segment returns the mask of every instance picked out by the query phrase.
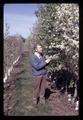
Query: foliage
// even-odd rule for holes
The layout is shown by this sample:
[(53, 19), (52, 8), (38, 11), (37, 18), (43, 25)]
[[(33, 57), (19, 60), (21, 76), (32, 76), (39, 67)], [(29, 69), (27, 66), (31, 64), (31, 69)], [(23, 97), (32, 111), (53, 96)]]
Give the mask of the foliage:
[(33, 40), (37, 42), (39, 41), (44, 47), (46, 52), (44, 53), (48, 56), (52, 56), (53, 58), (53, 59), (48, 69), (54, 70), (59, 69), (65, 68), (66, 69), (73, 73), (77, 78), (78, 80), (79, 68), (78, 62), (79, 56), (79, 5), (77, 4), (61, 4), (57, 3), (59, 4), (46, 4), (42, 6), (42, 4), (39, 8), (35, 13), (38, 19), (38, 21), (35, 28), (33, 35)]
[(7, 72), (9, 68), (18, 57), (19, 55), (20, 57), (23, 51), (23, 45), (24, 39), (20, 37), (22, 36), (7, 36), (4, 40), (4, 74), (7, 73)]
[(8, 23), (6, 23), (6, 24), (5, 27), (6, 25), (4, 36), (5, 39), (10, 33), (10, 27)]

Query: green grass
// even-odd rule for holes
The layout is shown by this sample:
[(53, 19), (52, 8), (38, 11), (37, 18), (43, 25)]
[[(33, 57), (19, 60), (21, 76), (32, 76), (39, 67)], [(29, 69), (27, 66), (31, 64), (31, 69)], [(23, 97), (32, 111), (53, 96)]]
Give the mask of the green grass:
[(32, 100), (33, 86), (33, 82), (31, 73), (31, 69), (29, 61), (29, 54), (27, 53), (28, 54), (24, 55), (20, 64), (21, 64), (20, 69), (21, 70), (25, 71), (23, 72), (22, 72), (19, 74), (18, 75), (16, 78), (17, 78), (15, 84), (16, 88), (15, 90), (16, 92), (15, 97), (16, 103), (14, 107), (13, 114), (15, 116), (43, 116), (48, 115), (46, 116), (51, 115), (52, 115), (51, 109), (50, 108), (47, 102), (45, 105), (38, 104), (38, 106), (34, 106)]

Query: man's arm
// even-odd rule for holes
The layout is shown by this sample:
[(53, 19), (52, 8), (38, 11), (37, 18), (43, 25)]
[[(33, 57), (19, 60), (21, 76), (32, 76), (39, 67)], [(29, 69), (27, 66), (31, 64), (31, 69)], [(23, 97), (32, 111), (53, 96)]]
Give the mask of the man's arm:
[(47, 63), (45, 62), (43, 62), (39, 64), (36, 59), (32, 56), (31, 59), (31, 65), (37, 70), (39, 70), (46, 66)]

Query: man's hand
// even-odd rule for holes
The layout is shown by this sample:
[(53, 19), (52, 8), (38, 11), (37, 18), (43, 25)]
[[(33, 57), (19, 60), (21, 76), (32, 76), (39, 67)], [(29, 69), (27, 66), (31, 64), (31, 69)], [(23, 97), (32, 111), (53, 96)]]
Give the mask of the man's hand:
[(44, 62), (48, 63), (52, 60), (51, 59), (50, 57)]

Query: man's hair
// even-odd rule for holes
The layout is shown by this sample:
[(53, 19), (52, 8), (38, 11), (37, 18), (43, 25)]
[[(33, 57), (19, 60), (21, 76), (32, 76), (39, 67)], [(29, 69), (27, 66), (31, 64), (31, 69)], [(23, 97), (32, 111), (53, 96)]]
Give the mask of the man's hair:
[(35, 51), (38, 45), (41, 46), (43, 46), (39, 43), (35, 43), (37, 44), (34, 44), (34, 49)]

